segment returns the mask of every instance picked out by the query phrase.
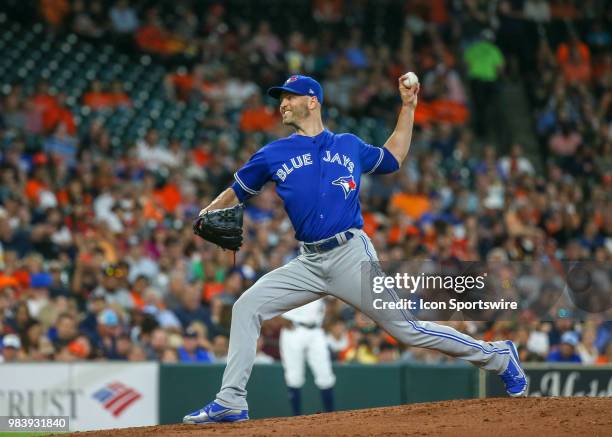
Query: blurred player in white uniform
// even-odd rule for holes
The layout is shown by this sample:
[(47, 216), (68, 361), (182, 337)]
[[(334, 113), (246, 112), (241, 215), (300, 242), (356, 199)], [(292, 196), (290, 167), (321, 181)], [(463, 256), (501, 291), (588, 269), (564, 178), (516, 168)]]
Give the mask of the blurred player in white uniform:
[(316, 386), (320, 389), (324, 409), (329, 412), (334, 410), (334, 404), (333, 387), (335, 383), (335, 376), (332, 369), (331, 358), (322, 324), (325, 316), (325, 304), (323, 299), (319, 299), (301, 307), (296, 308), (286, 313), (282, 317), (288, 321), (286, 326), (282, 328), (280, 336), (280, 353), (286, 382), (289, 392), (290, 402), (294, 415), (301, 415), (301, 389), (305, 381), (305, 362), (307, 362), (314, 376)]

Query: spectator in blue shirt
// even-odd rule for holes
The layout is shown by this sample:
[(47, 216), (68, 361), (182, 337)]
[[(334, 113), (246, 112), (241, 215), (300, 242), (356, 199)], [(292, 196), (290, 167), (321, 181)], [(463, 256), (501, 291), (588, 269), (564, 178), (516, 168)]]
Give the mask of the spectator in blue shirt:
[(549, 353), (547, 360), (549, 362), (577, 363), (581, 363), (581, 358), (576, 352), (576, 347), (579, 342), (579, 336), (577, 332), (573, 331), (566, 331), (561, 337), (560, 346)]
[(208, 308), (203, 306), (202, 304), (199, 290), (193, 287), (185, 288), (182, 298), (182, 303), (180, 307), (175, 310), (175, 314), (182, 324), (183, 328), (187, 328), (192, 322), (197, 321), (204, 323), (209, 330), (212, 326), (212, 323), (210, 317), (210, 313)]
[(213, 355), (199, 344), (197, 331), (192, 328), (187, 328), (183, 337), (183, 345), (177, 349), (179, 361), (181, 362), (202, 363), (210, 363), (214, 361)]

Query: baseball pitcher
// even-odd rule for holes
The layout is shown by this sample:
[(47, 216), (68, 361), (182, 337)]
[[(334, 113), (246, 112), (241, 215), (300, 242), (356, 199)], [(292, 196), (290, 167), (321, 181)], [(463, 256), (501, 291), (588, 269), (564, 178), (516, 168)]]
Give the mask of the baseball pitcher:
[[(228, 359), (221, 388), (213, 402), (183, 418), (184, 423), (199, 424), (248, 420), (248, 411), (246, 386), (251, 373), (262, 322), (327, 295), (333, 295), (362, 311), (398, 340), (408, 345), (433, 349), (467, 361), (479, 367), (499, 374), (510, 396), (524, 396), (527, 382), (512, 341), (483, 342), (449, 327), (416, 320), (408, 311), (398, 309), (393, 317), (381, 317), (381, 313), (361, 304), (361, 263), (377, 263), (376, 251), (367, 235), (361, 230), (363, 223), (359, 200), (361, 174), (385, 174), (397, 171), (407, 156), (410, 146), (419, 84), (415, 74), (411, 72), (397, 79), (402, 103), (395, 128), (383, 147), (375, 147), (348, 133), (338, 134), (325, 129), (322, 119), (323, 89), (314, 78), (298, 75), (290, 76), (283, 85), (270, 88), (267, 93), (278, 100), (283, 123), (295, 129), (295, 134), (272, 142), (263, 147), (234, 175), (235, 182), (202, 211), (194, 224), (195, 233), (223, 247), (237, 250), (242, 242), (242, 202), (259, 193), (266, 182), (273, 181), (295, 230), (297, 240), (302, 242), (300, 255), (284, 266), (266, 274), (242, 295), (233, 306)], [(394, 290), (388, 288), (389, 299), (398, 300)]]

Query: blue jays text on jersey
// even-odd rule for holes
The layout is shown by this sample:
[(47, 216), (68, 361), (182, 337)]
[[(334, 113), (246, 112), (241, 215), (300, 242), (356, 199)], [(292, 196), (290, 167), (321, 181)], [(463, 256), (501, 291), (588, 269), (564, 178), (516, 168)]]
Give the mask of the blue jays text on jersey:
[(355, 135), (349, 134), (335, 134), (325, 129), (323, 132), (313, 137), (295, 134), (272, 142), (263, 147), (239, 170), (235, 174), (235, 181), (232, 187), (241, 202), (258, 193), (266, 182), (273, 180), (276, 184), (276, 191), (283, 201), (287, 213), (296, 231), (296, 239), (306, 242), (319, 241), (351, 228), (361, 228), (363, 224), (358, 193), (362, 173), (391, 173), (399, 168), (398, 162), (387, 149), (368, 145)]

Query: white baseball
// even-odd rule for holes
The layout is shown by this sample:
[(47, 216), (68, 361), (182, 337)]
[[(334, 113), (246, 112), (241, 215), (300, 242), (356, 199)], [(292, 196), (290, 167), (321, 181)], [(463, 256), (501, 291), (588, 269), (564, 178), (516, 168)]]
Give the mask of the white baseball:
[(407, 72), (403, 77), (403, 83), (406, 87), (410, 87), (414, 85), (420, 83), (416, 74), (412, 72)]

